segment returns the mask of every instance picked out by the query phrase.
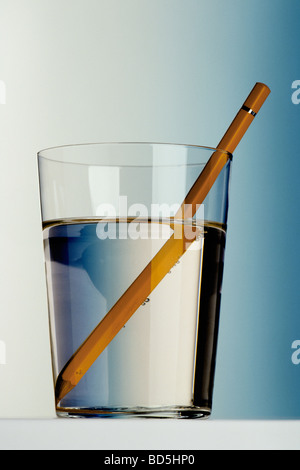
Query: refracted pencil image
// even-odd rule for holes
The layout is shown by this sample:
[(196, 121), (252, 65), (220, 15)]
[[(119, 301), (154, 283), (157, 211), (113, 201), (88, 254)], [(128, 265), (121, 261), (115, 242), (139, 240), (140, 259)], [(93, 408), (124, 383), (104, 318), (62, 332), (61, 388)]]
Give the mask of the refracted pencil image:
[(38, 159), (52, 356), (56, 409), (58, 417), (121, 418), (131, 417), (170, 418), (208, 418), (212, 411), (227, 223), (229, 182), (234, 150), (252, 122), (271, 90), (259, 82), (254, 87), (216, 148), (182, 144), (138, 143), (87, 144), (56, 147), (39, 152)]

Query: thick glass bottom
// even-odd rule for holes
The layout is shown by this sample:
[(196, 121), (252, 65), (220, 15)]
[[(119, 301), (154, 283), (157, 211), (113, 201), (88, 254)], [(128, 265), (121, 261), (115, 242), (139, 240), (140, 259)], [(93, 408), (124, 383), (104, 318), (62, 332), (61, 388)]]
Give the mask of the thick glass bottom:
[(63, 418), (111, 418), (109, 419), (118, 418), (138, 418), (181, 419), (208, 419), (211, 413), (211, 409), (204, 407), (179, 407), (162, 407), (148, 408), (144, 407), (130, 408), (87, 408), (57, 408), (57, 416)]

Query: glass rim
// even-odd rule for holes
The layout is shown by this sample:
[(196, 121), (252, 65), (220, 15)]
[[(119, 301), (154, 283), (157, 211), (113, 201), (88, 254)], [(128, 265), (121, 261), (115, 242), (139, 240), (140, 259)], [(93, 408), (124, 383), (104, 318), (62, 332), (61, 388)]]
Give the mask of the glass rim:
[[(62, 158), (57, 158), (57, 155), (54, 155), (55, 151), (70, 150), (73, 148), (85, 148), (111, 146), (111, 147), (132, 146), (146, 146), (182, 148), (200, 150), (214, 152), (219, 152), (227, 155), (229, 161), (233, 159), (233, 154), (223, 149), (216, 147), (205, 146), (194, 144), (190, 144), (166, 142), (137, 141), (104, 141), (102, 142), (92, 142), (72, 144), (67, 144), (45, 148), (37, 152), (37, 158), (64, 164), (80, 164), (88, 166), (89, 165), (97, 166), (97, 164), (93, 164), (86, 162), (66, 161)], [(199, 162), (199, 164), (203, 164), (203, 162)]]

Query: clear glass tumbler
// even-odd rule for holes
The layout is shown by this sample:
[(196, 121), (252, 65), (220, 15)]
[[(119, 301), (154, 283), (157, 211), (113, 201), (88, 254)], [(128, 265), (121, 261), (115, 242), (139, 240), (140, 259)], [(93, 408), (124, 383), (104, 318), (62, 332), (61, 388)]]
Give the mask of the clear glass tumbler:
[(41, 202), (54, 381), (58, 417), (118, 417), (203, 418), (211, 415), (228, 207), (228, 188), (232, 155), (226, 154), (226, 164), (206, 197), (188, 217), (179, 209), (213, 153), (224, 151), (206, 147), (152, 143), (103, 143), (65, 146), (40, 151), (38, 155)]

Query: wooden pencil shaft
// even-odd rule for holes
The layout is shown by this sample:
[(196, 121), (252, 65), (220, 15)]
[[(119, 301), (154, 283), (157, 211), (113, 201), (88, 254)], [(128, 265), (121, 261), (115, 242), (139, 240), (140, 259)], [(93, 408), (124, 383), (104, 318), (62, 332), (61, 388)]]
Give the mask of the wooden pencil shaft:
[[(70, 359), (58, 376), (56, 391), (56, 399), (57, 403), (78, 383), (86, 372), (120, 330), (184, 253), (193, 240), (186, 241), (184, 234), (181, 240), (175, 239), (174, 234), (164, 245), (133, 283), (112, 308)], [(241, 108), (218, 146), (220, 150), (216, 150), (213, 154), (183, 202), (182, 206), (190, 205), (189, 212), (185, 212), (185, 217), (189, 218), (194, 216), (198, 206), (202, 203), (228, 160), (229, 156), (235, 149), (254, 119), (254, 114)], [(243, 105), (256, 114), (271, 91), (263, 84), (257, 83)], [(175, 217), (182, 213), (181, 209)]]

